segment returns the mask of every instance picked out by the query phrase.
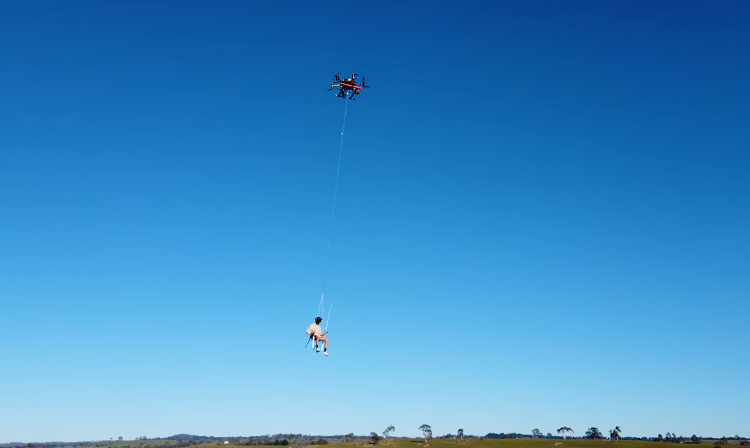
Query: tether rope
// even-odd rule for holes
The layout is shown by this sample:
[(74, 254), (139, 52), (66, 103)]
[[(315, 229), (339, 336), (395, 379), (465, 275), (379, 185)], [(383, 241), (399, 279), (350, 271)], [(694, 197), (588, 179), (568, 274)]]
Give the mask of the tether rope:
[[(338, 159), (335, 184), (334, 191), (328, 238), (326, 252), (326, 259), (330, 251), (333, 225), (335, 214), (338, 187), (343, 150), (345, 127), (349, 101), (347, 98), (345, 101), (345, 108), (342, 126), (340, 143), (340, 147)], [(316, 317), (321, 316), (319, 312), (324, 311), (324, 298), (325, 282), (322, 287), (321, 297), (316, 314)], [(328, 319), (326, 322), (326, 330), (328, 325)], [(328, 317), (330, 318), (330, 308)]]

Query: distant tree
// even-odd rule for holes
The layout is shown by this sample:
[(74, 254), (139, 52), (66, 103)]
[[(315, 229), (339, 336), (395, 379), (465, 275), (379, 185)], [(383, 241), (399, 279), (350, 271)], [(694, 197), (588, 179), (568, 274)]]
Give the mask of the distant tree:
[(585, 434), (587, 438), (594, 439), (602, 439), (603, 437), (600, 431), (595, 427), (590, 427)]
[(538, 438), (542, 436), (542, 432), (540, 430), (535, 428), (535, 429), (532, 430), (532, 437), (534, 438)]
[(371, 440), (373, 444), (378, 444), (381, 439), (381, 437), (375, 432), (371, 432)]
[(457, 438), (460, 440), (458, 441), (463, 441), (464, 439), (464, 430), (462, 429), (458, 429), (457, 434)]
[(321, 438), (317, 441), (318, 446), (319, 445), (328, 445), (329, 443), (327, 439)]
[(560, 428), (557, 431), (558, 434), (562, 434), (563, 438), (566, 439), (566, 434), (569, 432), (574, 432), (571, 428), (564, 426)]
[(728, 444), (728, 440), (726, 437), (722, 437), (722, 438), (715, 442), (714, 441), (714, 445), (726, 445)]
[(298, 437), (296, 434), (290, 434), (287, 438), (288, 442), (289, 440), (289, 445), (295, 445), (293, 444), (297, 441)]
[(383, 432), (383, 435), (385, 439), (385, 442), (387, 445), (388, 441), (388, 437), (391, 432), (395, 431), (395, 427), (393, 425), (389, 425)]
[(657, 442), (663, 442), (663, 438), (662, 434), (658, 434), (657, 438), (654, 440)]
[(551, 439), (553, 436), (552, 434), (548, 432), (546, 436), (547, 439)]
[(353, 433), (349, 433), (344, 436), (345, 443), (346, 442), (350, 441), (354, 439), (354, 435)]
[(694, 434), (693, 434), (691, 438), (692, 443), (695, 444), (701, 444), (702, 442), (702, 440)]
[(424, 438), (425, 440), (425, 444), (427, 444), (429, 439), (432, 437), (432, 433), (431, 426), (426, 424), (422, 424), (418, 429), (420, 429), (423, 433)]
[(618, 425), (614, 428), (616, 429), (610, 430), (610, 439), (613, 440), (621, 440), (620, 433), (621, 435), (621, 430)]

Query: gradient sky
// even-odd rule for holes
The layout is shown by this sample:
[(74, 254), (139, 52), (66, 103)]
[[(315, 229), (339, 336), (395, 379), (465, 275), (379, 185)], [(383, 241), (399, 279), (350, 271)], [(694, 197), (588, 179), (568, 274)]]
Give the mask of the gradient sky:
[[(160, 1), (13, 1), (0, 4), (0, 442), (66, 441), (176, 434), (251, 435), (271, 433), (368, 434), (394, 424), (397, 436), (417, 435), (419, 424), (431, 424), (435, 434), (552, 431), (566, 424), (581, 436), (589, 426), (623, 428), (623, 436), (651, 436), (668, 431), (687, 436), (749, 435), (750, 191), (750, 4), (742, 1), (322, 2)], [(331, 252), (325, 252), (345, 101), (326, 91), (333, 73), (363, 73), (372, 87), (349, 105)], [(329, 359), (303, 348), (324, 281), (331, 310)]]

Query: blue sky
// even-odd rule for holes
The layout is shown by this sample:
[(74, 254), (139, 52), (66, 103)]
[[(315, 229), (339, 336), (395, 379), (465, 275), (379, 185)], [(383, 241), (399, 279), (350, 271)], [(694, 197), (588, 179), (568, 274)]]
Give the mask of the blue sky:
[[(0, 2), (0, 206), (0, 422), (0, 442), (152, 437), (176, 434), (249, 435), (284, 432), (319, 434), (370, 433), (394, 424), (397, 436), (417, 435), (419, 424), (431, 424), (435, 434), (552, 431), (566, 424), (581, 436), (589, 426), (623, 428), (623, 436), (750, 434), (746, 405), (750, 400), (747, 317), (750, 310), (750, 126), (748, 5), (743, 2), (351, 2), (7, 2)], [(326, 248), (344, 103), (325, 90), (332, 74), (363, 73), (371, 86), (349, 109), (331, 251)], [(332, 309), (329, 359), (304, 350), (304, 330), (314, 316), (323, 282)]]

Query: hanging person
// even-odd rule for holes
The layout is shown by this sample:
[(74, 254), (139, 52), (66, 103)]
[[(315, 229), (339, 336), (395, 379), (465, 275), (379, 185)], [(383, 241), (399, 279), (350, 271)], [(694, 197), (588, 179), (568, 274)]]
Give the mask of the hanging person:
[(316, 317), (314, 323), (309, 326), (306, 332), (310, 338), (314, 340), (316, 352), (320, 352), (319, 342), (324, 342), (323, 355), (328, 356), (327, 350), (328, 340), (325, 336), (327, 332), (323, 333), (319, 324), (323, 321), (321, 317)]

